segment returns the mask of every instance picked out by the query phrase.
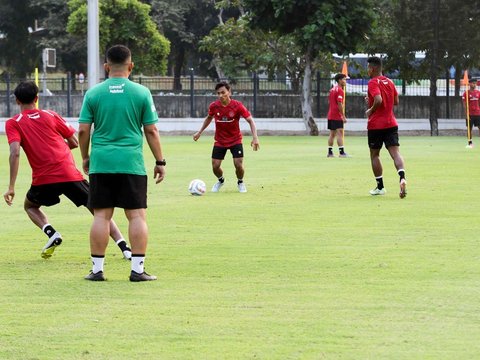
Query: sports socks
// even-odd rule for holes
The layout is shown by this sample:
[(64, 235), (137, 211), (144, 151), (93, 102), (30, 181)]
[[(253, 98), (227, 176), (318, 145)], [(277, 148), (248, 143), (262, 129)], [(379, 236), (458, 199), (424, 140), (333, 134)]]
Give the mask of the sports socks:
[(243, 179), (237, 179), (237, 184), (239, 184), (243, 183)]
[(56, 231), (51, 225), (47, 223), (47, 224), (43, 226), (42, 230), (49, 238), (53, 235), (54, 235)]
[(400, 176), (400, 182), (403, 179), (405, 179), (405, 170), (403, 169), (399, 169), (398, 172), (399, 178)]
[(339, 149), (339, 153), (340, 155), (344, 155), (345, 154), (344, 150), (344, 146), (342, 146), (337, 149)]
[(223, 176), (222, 176), (218, 178), (218, 181), (223, 184), (225, 180)]
[(380, 177), (375, 177), (377, 185), (377, 188), (380, 190), (384, 188), (383, 181), (383, 176), (378, 176)]
[(329, 155), (333, 155), (333, 147), (328, 147), (328, 153)]
[(123, 238), (116, 240), (116, 243), (118, 247), (119, 247), (122, 252), (127, 250), (129, 249), (126, 242)]
[(95, 274), (101, 271), (103, 272), (104, 262), (104, 255), (93, 255), (92, 253), (91, 257), (92, 263), (92, 272)]
[(131, 265), (131, 270), (136, 272), (136, 273), (140, 274), (144, 273), (144, 268), (145, 254), (132, 254)]

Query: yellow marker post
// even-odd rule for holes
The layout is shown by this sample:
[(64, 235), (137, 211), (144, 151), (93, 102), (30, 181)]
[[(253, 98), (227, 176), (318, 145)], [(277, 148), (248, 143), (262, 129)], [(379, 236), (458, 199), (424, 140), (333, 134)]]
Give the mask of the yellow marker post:
[(466, 108), (467, 128), (467, 146), (469, 146), (471, 141), (470, 121), (469, 104), (469, 88), (468, 71), (466, 70), (465, 69), (463, 81), (465, 85), (466, 88), (465, 93), (465, 104)]
[[(347, 88), (346, 83), (344, 89), (343, 108), (344, 115), (346, 118), (346, 102), (347, 92)], [(348, 69), (347, 62), (346, 59), (343, 63), (341, 73), (345, 75), (347, 80), (348, 78)], [(345, 127), (345, 123), (344, 123), (342, 135), (343, 144), (345, 145), (344, 140)]]
[[(35, 68), (35, 83), (37, 86), (38, 88), (38, 68)], [(38, 110), (38, 97), (37, 100), (35, 104), (35, 105)]]

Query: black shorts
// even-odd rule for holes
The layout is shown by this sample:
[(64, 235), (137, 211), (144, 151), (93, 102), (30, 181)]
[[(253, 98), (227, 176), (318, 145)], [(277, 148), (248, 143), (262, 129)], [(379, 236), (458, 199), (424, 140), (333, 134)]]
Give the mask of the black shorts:
[(31, 186), (26, 196), (28, 200), (36, 204), (44, 206), (51, 206), (60, 203), (60, 195), (64, 195), (74, 203), (77, 207), (82, 206), (87, 206), (89, 190), (89, 185), (87, 180), (79, 181), (65, 182), (41, 185)]
[(327, 123), (327, 127), (329, 130), (333, 130), (342, 129), (344, 128), (344, 124), (342, 120), (331, 120), (329, 119)]
[(90, 192), (88, 200), (89, 207), (93, 209), (110, 208), (116, 207), (126, 209), (143, 209), (147, 208), (147, 175), (119, 174), (102, 174), (90, 174)]
[(398, 131), (398, 127), (391, 127), (393, 128), (382, 129), (368, 130), (368, 143), (370, 149), (381, 149), (384, 142), (387, 149), (391, 146), (400, 146), (399, 141)]
[(212, 159), (223, 160), (224, 160), (227, 150), (230, 150), (231, 153), (233, 158), (242, 158), (243, 156), (243, 145), (241, 144), (237, 144), (230, 147), (224, 147), (214, 146), (212, 152)]
[[(480, 128), (480, 115), (471, 115), (470, 118), (470, 128), (474, 127), (475, 126)], [(468, 120), (466, 120), (466, 126), (468, 126)]]

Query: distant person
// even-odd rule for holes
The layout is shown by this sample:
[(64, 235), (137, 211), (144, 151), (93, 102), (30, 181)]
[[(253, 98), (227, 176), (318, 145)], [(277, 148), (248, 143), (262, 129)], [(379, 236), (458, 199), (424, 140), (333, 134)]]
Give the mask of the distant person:
[(467, 92), (465, 91), (462, 97), (466, 118), (469, 114), (470, 121), (466, 121), (467, 126), (470, 126), (469, 131), (468, 147), (473, 147), (473, 135), (472, 131), (474, 126), (479, 129), (479, 136), (480, 134), (480, 106), (479, 102), (480, 98), (480, 91), (476, 89), (477, 81), (478, 80), (470, 78), (469, 81), (469, 88), (468, 95), (469, 99), (468, 106), (468, 115), (466, 109), (466, 96)]
[[(20, 146), (24, 150), (32, 170), (32, 184), (26, 195), (24, 203), (24, 208), (32, 222), (40, 228), (47, 235), (48, 240), (41, 253), (42, 257), (46, 259), (51, 257), (56, 249), (62, 242), (62, 237), (49, 222), (45, 213), (41, 210), (41, 206), (51, 206), (60, 203), (59, 196), (63, 194), (77, 206), (87, 206), (89, 186), (76, 166), (70, 149), (78, 147), (78, 142), (74, 130), (63, 118), (53, 111), (36, 109), (36, 102), (38, 98), (38, 87), (33, 81), (26, 81), (19, 84), (14, 91), (17, 103), (20, 107), (21, 113), (8, 120), (5, 127), (7, 137), (10, 147), (10, 184), (4, 195), (5, 202), (11, 207), (15, 194), (15, 187), (19, 166)], [(119, 229), (112, 220), (108, 224), (110, 236), (118, 245), (126, 259), (131, 259), (131, 252)]]
[(329, 129), (328, 148), (328, 152), (327, 157), (334, 157), (333, 146), (335, 138), (337, 139), (338, 150), (339, 152), (339, 157), (348, 157), (348, 154), (344, 150), (344, 125), (347, 121), (345, 114), (344, 103), (345, 103), (344, 92), (343, 88), (346, 86), (346, 74), (338, 73), (334, 78), (337, 84), (333, 86), (329, 93), (329, 108), (327, 116), (327, 128)]
[(243, 163), (244, 151), (242, 141), (242, 136), (239, 123), (240, 117), (243, 117), (249, 124), (253, 138), (250, 144), (255, 152), (259, 149), (259, 142), (255, 123), (250, 113), (243, 104), (239, 101), (231, 99), (231, 90), (230, 85), (226, 82), (220, 82), (214, 86), (218, 99), (210, 104), (208, 111), (208, 115), (205, 119), (199, 131), (193, 135), (194, 142), (198, 140), (203, 132), (209, 125), (214, 118), (215, 120), (215, 141), (212, 153), (212, 166), (213, 172), (218, 180), (212, 187), (212, 192), (218, 192), (224, 184), (225, 180), (221, 166), (226, 154), (227, 150), (231, 151), (237, 179), (237, 185), (239, 193), (246, 193), (247, 189), (244, 180), (244, 167)]
[(384, 195), (386, 192), (383, 182), (383, 170), (380, 158), (380, 151), (384, 143), (393, 161), (399, 176), (399, 180), (400, 190), (399, 194), (400, 198), (404, 198), (407, 194), (404, 161), (399, 151), (399, 146), (398, 125), (393, 112), (393, 106), (399, 104), (399, 96), (394, 84), (390, 79), (382, 75), (382, 60), (378, 57), (374, 56), (368, 58), (368, 74), (371, 79), (368, 83), (368, 95), (366, 99), (367, 106), (366, 115), (368, 118), (367, 128), (368, 132), (368, 142), (370, 150), (371, 165), (377, 184), (376, 188), (370, 191), (370, 195)]
[[(123, 208), (128, 221), (128, 230), (132, 251), (131, 271), (129, 279), (133, 282), (157, 280), (156, 276), (146, 273), (144, 267), (148, 238), (148, 229), (146, 221), (147, 195), (147, 174), (145, 169), (143, 153), (143, 134), (156, 161), (153, 172), (157, 184), (164, 179), (166, 162), (163, 157), (159, 134), (156, 125), (158, 117), (150, 91), (145, 87), (128, 79), (134, 66), (130, 50), (124, 45), (115, 45), (107, 50), (104, 68), (110, 78), (86, 91), (79, 119), (79, 141), (83, 162), (83, 169), (90, 179), (90, 190), (89, 205), (94, 211), (94, 219), (90, 233), (91, 258), (93, 265), (92, 271), (84, 279), (94, 281), (104, 281), (104, 259), (108, 241), (108, 224), (113, 215), (115, 207)], [(91, 142), (91, 157), (90, 154), (90, 137), (93, 124), (94, 126)]]

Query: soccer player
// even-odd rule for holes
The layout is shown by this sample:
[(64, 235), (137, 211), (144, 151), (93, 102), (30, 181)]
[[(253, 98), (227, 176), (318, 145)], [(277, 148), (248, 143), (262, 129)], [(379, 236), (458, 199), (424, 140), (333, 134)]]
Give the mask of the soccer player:
[(335, 75), (335, 80), (337, 84), (333, 86), (329, 93), (329, 108), (327, 118), (328, 123), (327, 126), (330, 131), (328, 141), (328, 152), (327, 157), (334, 157), (333, 150), (333, 144), (336, 136), (339, 153), (339, 157), (348, 157), (344, 150), (343, 135), (344, 137), (344, 125), (347, 121), (344, 110), (344, 88), (346, 84), (346, 75), (341, 73)]
[(237, 179), (237, 185), (239, 193), (246, 193), (247, 189), (244, 182), (244, 167), (243, 163), (244, 151), (242, 141), (242, 136), (239, 123), (240, 117), (243, 117), (249, 124), (253, 138), (250, 144), (255, 152), (259, 149), (259, 141), (255, 123), (250, 113), (241, 102), (231, 98), (231, 90), (230, 85), (226, 82), (220, 82), (214, 86), (218, 99), (210, 104), (208, 111), (208, 115), (205, 119), (199, 131), (193, 135), (193, 140), (197, 141), (200, 137), (202, 133), (209, 125), (214, 118), (215, 120), (215, 141), (212, 153), (212, 171), (219, 181), (213, 185), (211, 192), (218, 192), (224, 184), (225, 180), (221, 166), (226, 154), (227, 150), (231, 151)]
[(404, 161), (399, 151), (398, 125), (393, 112), (393, 106), (399, 104), (399, 98), (398, 93), (392, 81), (386, 77), (382, 75), (382, 60), (378, 57), (374, 56), (367, 59), (368, 64), (367, 71), (371, 79), (368, 83), (368, 95), (366, 99), (367, 106), (366, 115), (368, 118), (367, 128), (371, 162), (372, 169), (377, 183), (377, 187), (369, 192), (372, 195), (384, 195), (386, 192), (383, 182), (383, 170), (380, 158), (380, 151), (384, 143), (393, 161), (399, 176), (399, 180), (400, 190), (399, 194), (400, 198), (404, 198), (407, 194)]
[(468, 140), (468, 146), (473, 148), (473, 143), (472, 139), (473, 137), (472, 130), (475, 125), (479, 130), (480, 135), (480, 106), (479, 102), (480, 98), (480, 91), (476, 89), (477, 81), (471, 78), (469, 80), (469, 88), (468, 95), (469, 99), (468, 106), (468, 115), (466, 109), (466, 94), (467, 94), (466, 90), (462, 96), (463, 104), (465, 110), (466, 116), (470, 116), (470, 121), (466, 120), (467, 126), (470, 126), (469, 131), (470, 138)]
[[(15, 186), (19, 167), (20, 147), (24, 150), (32, 170), (32, 183), (24, 202), (24, 208), (32, 222), (40, 228), (47, 235), (48, 240), (42, 251), (41, 256), (46, 259), (51, 257), (56, 249), (62, 242), (62, 237), (49, 222), (45, 213), (41, 210), (41, 206), (51, 206), (60, 203), (59, 196), (63, 194), (77, 206), (87, 206), (89, 185), (75, 165), (71, 149), (78, 147), (78, 142), (73, 128), (65, 122), (63, 118), (53, 111), (36, 109), (36, 102), (38, 98), (38, 87), (33, 81), (26, 81), (19, 84), (14, 91), (16, 101), (22, 111), (6, 122), (5, 128), (10, 150), (9, 162), (10, 166), (10, 181), (8, 189), (4, 194), (4, 199), (10, 207), (15, 196)], [(119, 229), (112, 220), (109, 224), (110, 235), (120, 248), (125, 258), (130, 260), (131, 252)]]
[[(148, 238), (148, 229), (146, 221), (147, 195), (147, 179), (143, 154), (143, 133), (156, 162), (153, 172), (157, 185), (164, 179), (166, 162), (163, 157), (159, 133), (156, 126), (158, 117), (150, 91), (145, 87), (128, 79), (134, 66), (130, 50), (124, 45), (115, 45), (107, 50), (104, 67), (109, 76), (107, 80), (87, 90), (79, 118), (79, 141), (83, 162), (83, 168), (90, 180), (90, 191), (89, 204), (94, 210), (94, 219), (90, 233), (90, 244), (93, 269), (84, 279), (92, 281), (104, 281), (104, 260), (108, 239), (108, 224), (113, 215), (115, 207), (123, 208), (128, 221), (128, 230), (132, 251), (130, 281), (135, 282), (157, 280), (156, 276), (146, 273), (144, 267)], [(90, 154), (90, 137), (94, 125), (91, 141), (91, 157)]]

